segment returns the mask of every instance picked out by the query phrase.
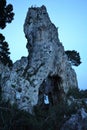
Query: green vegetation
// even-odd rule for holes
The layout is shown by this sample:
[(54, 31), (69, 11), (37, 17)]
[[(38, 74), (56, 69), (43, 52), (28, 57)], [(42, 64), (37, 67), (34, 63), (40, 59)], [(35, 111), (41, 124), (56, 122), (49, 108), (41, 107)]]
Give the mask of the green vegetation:
[[(60, 130), (61, 127), (64, 122), (70, 118), (72, 114), (75, 114), (79, 108), (84, 107), (87, 112), (87, 105), (83, 100), (81, 104), (80, 104), (76, 102), (72, 102), (71, 105), (68, 105), (67, 101), (63, 101), (59, 102), (59, 104), (52, 106), (47, 107), (47, 106), (42, 107), (37, 105), (37, 106), (34, 107), (34, 115), (32, 115), (27, 112), (18, 109), (16, 104), (15, 103), (12, 107), (9, 102), (3, 102), (1, 99), (0, 101), (0, 129), (3, 130), (39, 130), (57, 130), (55, 129)], [(79, 89), (74, 89), (73, 91), (71, 88), (67, 96), (74, 96), (77, 98), (78, 97), (81, 96), (81, 95), (77, 93), (82, 93), (82, 97), (83, 97), (84, 93), (86, 94), (87, 90), (86, 90), (83, 92), (82, 90), (80, 91)], [(79, 96), (76, 97), (76, 95), (78, 95)]]
[(39, 123), (37, 123), (37, 121), (33, 115), (31, 115), (28, 113), (22, 110), (18, 110), (17, 106), (15, 104), (12, 106), (8, 103), (10, 102), (0, 102), (0, 130), (38, 130), (39, 128)]
[[(52, 130), (57, 129), (59, 130), (64, 122), (71, 116), (71, 114), (75, 112), (74, 109), (74, 107), (69, 109), (69, 106), (67, 104), (63, 103), (61, 103), (56, 106), (51, 107), (49, 110), (44, 110), (39, 107), (35, 110), (35, 116), (31, 115), (28, 113), (22, 110), (18, 110), (17, 106), (15, 105), (12, 106), (8, 103), (10, 102), (0, 102), (0, 126), (1, 130), (39, 130), (37, 129), (42, 130)], [(65, 116), (67, 117), (64, 117)]]
[(65, 51), (65, 52), (68, 57), (69, 62), (70, 60), (71, 65), (75, 66), (79, 66), (81, 63), (81, 61), (80, 56), (78, 52), (74, 50), (70, 51), (71, 50), (69, 50)]
[(80, 90), (77, 88), (70, 88), (67, 94), (67, 97), (72, 96), (76, 99), (80, 99), (87, 98), (87, 90)]
[[(5, 28), (7, 23), (11, 23), (14, 17), (13, 8), (14, 7), (10, 4), (6, 5), (6, 0), (0, 0), (0, 29), (4, 29)], [(5, 36), (4, 38), (3, 34), (0, 33), (0, 61), (5, 65), (12, 66), (12, 60), (11, 60), (9, 55), (10, 55), (8, 43), (5, 41)]]
[(12, 66), (12, 60), (11, 60), (9, 55), (10, 55), (8, 44), (5, 40), (5, 38), (1, 33), (0, 35), (0, 61), (5, 65)]
[(7, 5), (6, 2), (6, 0), (0, 0), (0, 28), (3, 29), (6, 27), (6, 23), (11, 23), (14, 17), (13, 8), (14, 7), (10, 4)]

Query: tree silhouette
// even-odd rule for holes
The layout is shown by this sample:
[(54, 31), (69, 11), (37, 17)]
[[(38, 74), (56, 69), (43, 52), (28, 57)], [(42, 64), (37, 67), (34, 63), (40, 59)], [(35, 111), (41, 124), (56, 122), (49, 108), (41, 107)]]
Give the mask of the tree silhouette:
[(3, 29), (6, 27), (6, 23), (11, 23), (13, 19), (14, 15), (13, 11), (12, 13), (13, 9), (13, 6), (10, 4), (6, 5), (6, 0), (0, 0), (0, 28)]
[[(14, 13), (12, 12), (13, 10), (13, 6), (10, 4), (6, 5), (6, 0), (0, 0), (0, 29), (4, 29), (5, 28), (7, 23), (11, 23), (14, 17)], [(5, 36), (4, 38), (3, 34), (0, 34), (0, 61), (5, 65), (11, 66), (12, 64), (12, 60), (11, 60), (9, 55), (10, 55), (8, 43), (5, 41)]]
[(69, 50), (65, 51), (65, 52), (68, 57), (69, 62), (70, 60), (71, 65), (75, 66), (79, 66), (81, 64), (81, 60), (80, 56), (78, 52), (74, 50), (70, 51), (71, 50)]
[(12, 60), (11, 60), (9, 55), (10, 55), (8, 43), (5, 41), (5, 37), (1, 34), (0, 35), (0, 61), (5, 65), (12, 66)]

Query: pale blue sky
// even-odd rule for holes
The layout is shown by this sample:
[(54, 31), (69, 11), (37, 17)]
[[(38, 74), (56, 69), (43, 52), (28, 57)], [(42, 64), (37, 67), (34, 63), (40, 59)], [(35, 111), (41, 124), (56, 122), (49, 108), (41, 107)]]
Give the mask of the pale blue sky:
[(11, 54), (11, 58), (15, 63), (15, 61), (20, 59), (23, 56), (27, 56), (26, 41), (23, 30), (23, 26), (26, 15), (28, 8), (32, 6), (32, 5), (37, 7), (38, 6), (45, 5), (49, 14), (51, 21), (56, 25), (54, 26), (59, 27), (59, 38), (63, 45), (66, 51), (67, 50), (77, 50), (80, 54), (82, 60), (82, 64), (80, 66), (76, 67), (74, 67), (76, 71), (78, 80), (79, 88), (82, 89), (87, 89), (87, 80), (86, 82), (87, 76), (87, 66), (86, 68), (87, 62), (87, 35), (87, 25), (86, 27), (87, 21), (87, 0), (46, 0), (7, 0), (7, 2), (12, 4), (14, 8), (15, 18), (14, 16), (14, 21), (10, 24), (3, 30), (1, 32), (5, 35), (6, 39), (6, 40), (9, 44)]

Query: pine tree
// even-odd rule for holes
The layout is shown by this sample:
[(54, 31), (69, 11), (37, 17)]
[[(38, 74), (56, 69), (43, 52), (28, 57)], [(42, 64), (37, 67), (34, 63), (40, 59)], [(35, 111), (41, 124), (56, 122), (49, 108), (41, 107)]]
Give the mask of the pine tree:
[[(6, 0), (0, 0), (0, 29), (4, 29), (5, 28), (7, 23), (11, 23), (14, 17), (14, 13), (12, 12), (13, 10), (13, 6), (10, 4), (7, 5)], [(5, 36), (4, 38), (3, 34), (0, 34), (0, 61), (5, 65), (12, 66), (12, 60), (11, 60), (9, 55), (10, 55), (8, 43), (5, 41)]]
[(70, 51), (71, 50), (69, 50), (65, 51), (65, 52), (68, 57), (68, 59), (71, 64), (71, 65), (75, 66), (79, 66), (81, 64), (81, 60), (80, 56), (78, 52), (74, 50)]
[(6, 23), (11, 23), (13, 19), (14, 15), (13, 11), (12, 13), (13, 9), (13, 6), (10, 4), (6, 5), (6, 0), (0, 0), (0, 28), (3, 29), (6, 27)]
[(8, 43), (5, 41), (5, 37), (1, 34), (0, 35), (0, 61), (5, 65), (12, 66), (12, 60), (11, 60), (9, 55), (10, 55)]

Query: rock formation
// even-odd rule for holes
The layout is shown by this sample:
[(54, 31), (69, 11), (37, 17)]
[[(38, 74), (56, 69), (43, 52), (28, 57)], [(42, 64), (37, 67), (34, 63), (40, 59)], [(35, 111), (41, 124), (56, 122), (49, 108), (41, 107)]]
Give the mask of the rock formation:
[(48, 14), (45, 6), (40, 6), (42, 7), (33, 7), (29, 8), (25, 21), (24, 26), (24, 30), (25, 36), (27, 39), (27, 48), (29, 53), (28, 57), (23, 57), (18, 61), (15, 62), (12, 68), (12, 69), (7, 68), (3, 69), (1, 68), (2, 66), (0, 65), (0, 69), (1, 69), (0, 73), (1, 79), (1, 85), (3, 93), (3, 99), (8, 100), (13, 104), (13, 103), (17, 103), (20, 109), (24, 109), (32, 113), (33, 107), (38, 104), (41, 104), (41, 102), (44, 102), (44, 93), (49, 99), (49, 95), (51, 95), (52, 99), (52, 104), (55, 105), (63, 96), (63, 95), (67, 93), (70, 87), (78, 87), (76, 75), (75, 71), (72, 69), (71, 65), (68, 61), (67, 57), (65, 53), (64, 48), (58, 37), (58, 30), (55, 26), (51, 21)]
[(62, 130), (86, 130), (87, 128), (87, 114), (84, 109), (85, 108), (82, 108), (78, 110), (76, 114), (74, 114), (70, 117), (71, 118), (67, 120), (63, 125), (61, 129)]

